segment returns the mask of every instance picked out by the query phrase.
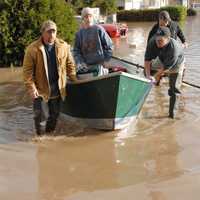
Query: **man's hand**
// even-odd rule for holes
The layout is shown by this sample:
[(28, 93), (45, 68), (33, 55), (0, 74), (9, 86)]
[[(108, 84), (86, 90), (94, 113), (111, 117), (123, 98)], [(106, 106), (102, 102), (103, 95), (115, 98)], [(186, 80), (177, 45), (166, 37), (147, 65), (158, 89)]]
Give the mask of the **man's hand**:
[(162, 72), (157, 72), (154, 77), (155, 77), (156, 82), (160, 81), (161, 77), (165, 74)]
[(68, 78), (72, 81), (77, 81), (77, 79), (76, 75), (72, 75)]
[(185, 42), (182, 44), (183, 48), (188, 48), (188, 44), (189, 43)]
[(145, 74), (145, 77), (148, 79), (150, 79), (151, 75), (150, 77), (151, 63), (151, 61), (145, 61), (144, 64), (144, 68), (145, 72), (144, 70)]
[(154, 76), (150, 76), (146, 78), (148, 79), (152, 82), (151, 83), (155, 84), (156, 82), (156, 78), (155, 80)]
[(155, 78), (155, 84), (158, 85), (159, 85), (161, 79), (164, 74), (165, 70), (164, 72), (164, 68), (160, 68), (154, 76)]
[(38, 90), (35, 88), (33, 88), (29, 93), (32, 99), (38, 98), (39, 96)]

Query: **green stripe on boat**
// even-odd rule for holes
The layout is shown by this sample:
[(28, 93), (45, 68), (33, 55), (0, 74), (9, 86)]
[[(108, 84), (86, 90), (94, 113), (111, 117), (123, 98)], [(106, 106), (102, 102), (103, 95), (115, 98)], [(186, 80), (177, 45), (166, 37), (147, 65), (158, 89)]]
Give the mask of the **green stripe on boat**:
[(134, 121), (139, 113), (145, 100), (148, 95), (152, 85), (147, 79), (138, 77), (139, 76), (121, 72), (110, 73), (110, 74), (99, 77), (93, 78), (89, 80), (80, 81), (76, 83), (68, 84), (67, 89), (68, 96), (61, 106), (61, 111), (64, 114), (74, 118), (75, 119), (80, 120), (88, 126), (92, 128), (113, 130), (114, 129), (120, 129), (126, 127), (129, 123)]

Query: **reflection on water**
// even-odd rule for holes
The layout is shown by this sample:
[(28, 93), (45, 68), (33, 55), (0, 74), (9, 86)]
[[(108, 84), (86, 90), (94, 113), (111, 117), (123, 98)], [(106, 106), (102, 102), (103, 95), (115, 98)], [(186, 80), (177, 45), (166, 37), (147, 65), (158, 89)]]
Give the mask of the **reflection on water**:
[(119, 57), (126, 59), (135, 63), (139, 63), (139, 64), (143, 65), (143, 58), (146, 45), (146, 39), (148, 35), (148, 33), (152, 25), (153, 25), (152, 22), (146, 22), (144, 23), (132, 23), (128, 24), (129, 28), (128, 36), (129, 37), (120, 39), (121, 38), (114, 39), (113, 41), (115, 45), (114, 54)]
[[(96, 189), (112, 188), (118, 185), (115, 176), (117, 165), (116, 167), (114, 152), (113, 153), (114, 145), (111, 139), (100, 137), (98, 141), (97, 138), (74, 139), (68, 140), (64, 142), (49, 142), (47, 146), (43, 147), (39, 146), (38, 151), (38, 161), (39, 171), (38, 178), (39, 182), (40, 194), (43, 198), (48, 199), (55, 195), (59, 198), (68, 196), (79, 191), (92, 191)], [(103, 170), (100, 163), (104, 163), (104, 168)]]
[(163, 193), (159, 191), (151, 191), (149, 194), (149, 195), (152, 199), (153, 200), (167, 200), (167, 199)]
[[(60, 119), (57, 130), (57, 136), (34, 138), (31, 100), (27, 97), (22, 81), (21, 70), (1, 69), (0, 97), (0, 199), (7, 200), (13, 199), (18, 200), (80, 200), (113, 199), (118, 200), (125, 199), (152, 200), (191, 199), (195, 200), (199, 199), (200, 169), (200, 162), (198, 154), (200, 142), (199, 137), (199, 130), (200, 96), (198, 90), (187, 86), (183, 86), (183, 93), (179, 98), (176, 113), (176, 120), (167, 119), (168, 107), (167, 83), (163, 81), (162, 86), (153, 88), (141, 112), (136, 124), (124, 130), (112, 132), (106, 132), (88, 129), (76, 122), (71, 122)], [(143, 56), (146, 44), (146, 38), (153, 23), (131, 23), (129, 27), (128, 38), (114, 39), (115, 47), (115, 55), (129, 60), (136, 63), (143, 64)], [(198, 66), (199, 34), (198, 18), (188, 18), (183, 28), (190, 45), (185, 51), (188, 65), (185, 79), (199, 82), (199, 70)]]
[(16, 82), (12, 82), (6, 83), (0, 85), (0, 139), (0, 143), (9, 143), (12, 141), (14, 142), (18, 139), (16, 138), (21, 139), (25, 137), (27, 133), (29, 135), (33, 133), (32, 126), (32, 111), (31, 107), (30, 102), (26, 96), (22, 81), (18, 82), (17, 80)]
[(110, 190), (127, 186), (140, 184), (144, 182), (151, 183), (156, 183), (165, 180), (172, 179), (179, 176), (183, 173), (177, 162), (177, 155), (179, 148), (176, 141), (175, 135), (172, 133), (168, 135), (164, 134), (156, 135), (150, 138), (148, 137), (138, 138), (114, 142), (112, 135), (104, 135), (97, 137), (83, 138), (85, 139), (75, 138), (69, 138), (67, 141), (47, 142), (43, 145), (38, 145), (37, 161), (38, 159), (38, 169), (39, 193), (43, 199), (48, 199), (55, 195), (59, 200), (70, 195), (84, 191), (91, 192), (97, 190)]

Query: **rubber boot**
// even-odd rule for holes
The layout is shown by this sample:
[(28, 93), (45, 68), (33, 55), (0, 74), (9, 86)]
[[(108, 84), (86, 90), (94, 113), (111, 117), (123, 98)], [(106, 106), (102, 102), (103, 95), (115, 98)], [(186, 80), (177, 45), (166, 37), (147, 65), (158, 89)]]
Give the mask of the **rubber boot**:
[(172, 95), (171, 97), (170, 95), (169, 108), (169, 118), (172, 118), (173, 120), (174, 116), (174, 109), (176, 101), (176, 95)]
[(45, 131), (46, 133), (50, 133), (54, 131), (56, 127), (57, 121), (57, 119), (48, 119), (46, 125)]
[(33, 104), (34, 119), (34, 123), (36, 132), (37, 135), (41, 135), (41, 125), (40, 125), (42, 117), (42, 109), (41, 105), (42, 99), (41, 97), (34, 99)]
[(35, 127), (36, 133), (37, 135), (41, 135), (41, 125), (40, 124), (41, 120), (37, 117), (38, 118), (34, 118)]
[(169, 118), (174, 118), (174, 109), (176, 101), (176, 94), (180, 93), (180, 92), (176, 87), (176, 82), (178, 75), (178, 73), (173, 73), (175, 74), (170, 74), (169, 77), (169, 85), (170, 87), (168, 91), (168, 95), (170, 96), (169, 105)]
[(60, 98), (56, 98), (58, 99), (51, 99), (48, 101), (49, 115), (49, 116), (47, 120), (46, 127), (46, 133), (49, 133), (54, 131), (56, 127), (58, 116), (59, 118), (60, 102)]

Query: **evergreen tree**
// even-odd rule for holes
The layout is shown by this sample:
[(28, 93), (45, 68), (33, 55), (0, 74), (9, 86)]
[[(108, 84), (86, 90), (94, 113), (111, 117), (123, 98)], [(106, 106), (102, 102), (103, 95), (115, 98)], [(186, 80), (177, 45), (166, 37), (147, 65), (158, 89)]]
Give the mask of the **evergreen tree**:
[(99, 7), (102, 14), (107, 15), (112, 14), (116, 12), (117, 12), (117, 0), (70, 0), (70, 3), (73, 4), (77, 12), (80, 13), (80, 10), (84, 7), (88, 7), (86, 6), (93, 7)]
[(117, 4), (116, 0), (95, 0), (92, 4), (93, 7), (99, 7), (102, 14), (105, 15), (109, 15), (117, 12), (117, 7), (116, 3)]
[(68, 42), (72, 42), (74, 38), (75, 31), (77, 30), (77, 26), (76, 22), (74, 18), (74, 12), (71, 6), (63, 0), (6, 0), (1, 0), (0, 3), (0, 59), (0, 66), (9, 66), (11, 63), (15, 65), (21, 65), (23, 60), (24, 53), (25, 47), (29, 44), (39, 36), (40, 32), (40, 27), (43, 21), (49, 19), (54, 20), (58, 27), (58, 35), (62, 38)]

